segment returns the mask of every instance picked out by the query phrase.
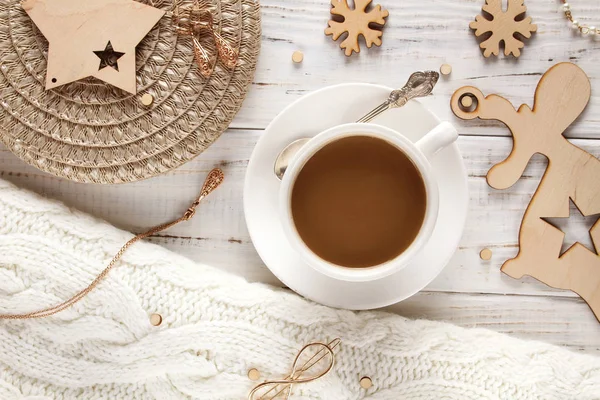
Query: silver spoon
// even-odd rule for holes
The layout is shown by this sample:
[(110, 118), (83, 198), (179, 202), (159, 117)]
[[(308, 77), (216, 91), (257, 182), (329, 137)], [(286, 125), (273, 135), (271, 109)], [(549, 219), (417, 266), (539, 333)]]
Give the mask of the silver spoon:
[[(431, 93), (439, 78), (439, 74), (434, 71), (420, 71), (412, 74), (405, 85), (401, 89), (393, 90), (389, 95), (388, 99), (357, 121), (359, 123), (367, 123), (388, 109), (401, 107), (405, 105), (409, 100), (420, 97), (425, 97)], [(282, 180), (286, 170), (290, 162), (294, 156), (311, 138), (303, 138), (295, 141), (286, 146), (279, 154), (274, 165), (274, 172), (278, 179)]]

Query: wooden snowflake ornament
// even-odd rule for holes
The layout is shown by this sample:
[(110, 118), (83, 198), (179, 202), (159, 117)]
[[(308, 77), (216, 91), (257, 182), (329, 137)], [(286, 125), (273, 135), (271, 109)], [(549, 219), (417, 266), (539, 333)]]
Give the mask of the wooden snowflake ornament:
[(531, 23), (532, 19), (529, 17), (519, 20), (517, 18), (524, 14), (527, 8), (524, 5), (524, 0), (508, 0), (507, 10), (505, 12), (502, 7), (502, 0), (486, 0), (486, 4), (482, 7), (482, 11), (491, 15), (493, 19), (489, 20), (481, 15), (476, 16), (475, 20), (469, 24), (470, 28), (475, 30), (475, 34), (477, 37), (490, 32), (491, 36), (479, 45), (484, 51), (484, 56), (488, 57), (493, 54), (497, 56), (499, 53), (500, 42), (504, 42), (504, 54), (507, 56), (511, 54), (515, 57), (520, 57), (520, 49), (524, 47), (523, 42), (515, 37), (515, 34), (519, 34), (526, 38), (531, 38), (531, 33), (537, 31), (537, 25)]
[(382, 31), (370, 27), (369, 24), (373, 23), (382, 26), (386, 23), (385, 18), (389, 16), (389, 12), (377, 5), (367, 12), (366, 9), (373, 0), (354, 0), (354, 9), (351, 9), (347, 0), (331, 0), (332, 9), (330, 14), (344, 18), (342, 23), (332, 19), (328, 23), (328, 27), (325, 31), (325, 35), (332, 35), (333, 40), (337, 40), (342, 34), (348, 32), (348, 37), (339, 46), (345, 50), (345, 55), (350, 56), (354, 52), (360, 52), (358, 41), (360, 34), (364, 37), (368, 49), (374, 44), (379, 47), (382, 43)]

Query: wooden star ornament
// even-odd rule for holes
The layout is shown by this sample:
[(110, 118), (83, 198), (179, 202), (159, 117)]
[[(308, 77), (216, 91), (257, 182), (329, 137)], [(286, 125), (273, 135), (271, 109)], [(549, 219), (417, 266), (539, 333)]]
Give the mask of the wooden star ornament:
[(49, 42), (48, 61), (46, 80), (46, 90), (51, 89), (81, 79), (92, 76), (134, 94), (136, 90), (135, 48), (164, 14), (164, 11), (132, 0), (23, 0), (22, 7), (27, 13)]

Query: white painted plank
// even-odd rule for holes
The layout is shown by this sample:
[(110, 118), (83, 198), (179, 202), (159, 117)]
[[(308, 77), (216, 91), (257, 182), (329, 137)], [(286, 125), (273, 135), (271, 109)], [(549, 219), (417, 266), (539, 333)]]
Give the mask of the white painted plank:
[[(208, 263), (244, 276), (251, 280), (277, 284), (277, 281), (263, 264), (253, 247), (246, 228), (242, 205), (244, 173), (253, 147), (262, 131), (230, 130), (203, 155), (174, 172), (145, 181), (124, 185), (83, 185), (52, 177), (27, 166), (5, 150), (0, 151), (0, 177), (73, 206), (110, 222), (124, 229), (137, 232), (174, 218), (185, 209), (197, 194), (207, 172), (216, 165), (222, 166), (226, 174), (225, 183), (203, 203), (197, 215), (192, 221), (179, 225), (152, 241), (198, 261)], [(512, 140), (502, 137), (460, 137), (459, 143), (469, 174), (470, 201), (468, 221), (459, 249), (441, 275), (428, 286), (429, 291), (574, 296), (570, 291), (558, 291), (527, 277), (518, 281), (498, 272), (502, 262), (516, 254), (518, 233), (521, 218), (545, 168), (545, 158), (536, 156), (525, 172), (524, 176), (513, 188), (503, 191), (492, 190), (485, 182), (485, 175), (490, 166), (504, 158), (510, 150)], [(599, 141), (583, 139), (574, 142), (598, 156), (600, 152)], [(485, 246), (493, 251), (492, 261), (482, 261), (478, 253)]]
[[(410, 73), (418, 69), (438, 69), (442, 63), (450, 63), (454, 69), (450, 77), (441, 79), (433, 94), (423, 102), (443, 119), (455, 120), (448, 106), (451, 92), (464, 85), (476, 85), (486, 94), (497, 93), (510, 99), (516, 107), (522, 103), (532, 105), (535, 88), (542, 74), (555, 63), (565, 61), (576, 62), (591, 78), (593, 98), (584, 114), (567, 132), (574, 137), (597, 137), (600, 132), (600, 38), (580, 37), (572, 32), (563, 14), (558, 12), (559, 1), (527, 1), (528, 13), (538, 26), (538, 30), (526, 44), (518, 61), (511, 57), (484, 58), (479, 49), (477, 40), (468, 25), (481, 10), (484, 0), (428, 0), (378, 1), (390, 10), (381, 48), (362, 49), (360, 54), (347, 58), (339, 48), (339, 44), (323, 34), (329, 15), (329, 0), (262, 0), (263, 34), (262, 48), (257, 71), (251, 91), (232, 126), (239, 128), (264, 128), (275, 115), (287, 105), (304, 94), (327, 85), (348, 82), (370, 82), (396, 87), (403, 85)], [(479, 121), (457, 122), (463, 135), (507, 135), (508, 131), (500, 123)], [(582, 21), (596, 25), (600, 24), (600, 3), (595, 0), (579, 0), (572, 5), (574, 14)], [(304, 62), (300, 65), (292, 63), (291, 56), (296, 49), (305, 53)]]
[(555, 298), (531, 296), (511, 296), (452, 293), (426, 293), (422, 292), (407, 300), (386, 309), (413, 319), (424, 319), (442, 321), (469, 328), (484, 328), (507, 334), (521, 339), (542, 341), (565, 347), (570, 350), (596, 355), (600, 355), (600, 325), (583, 301), (578, 298)]

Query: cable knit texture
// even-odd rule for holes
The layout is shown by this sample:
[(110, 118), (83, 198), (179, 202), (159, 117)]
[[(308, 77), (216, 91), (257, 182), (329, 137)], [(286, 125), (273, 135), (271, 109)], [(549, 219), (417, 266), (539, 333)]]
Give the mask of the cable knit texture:
[[(54, 316), (39, 320), (0, 321), (0, 400), (25, 399), (245, 399), (253, 384), (246, 375), (250, 367), (259, 369), (263, 377), (278, 378), (289, 370), (294, 356), (304, 344), (341, 337), (342, 343), (333, 372), (316, 382), (294, 386), (294, 399), (342, 400), (347, 399), (600, 399), (600, 359), (541, 343), (521, 341), (483, 329), (465, 329), (438, 322), (414, 321), (382, 312), (348, 312), (317, 305), (288, 292), (244, 280), (206, 265), (198, 264), (153, 244), (141, 243), (132, 247), (104, 282), (80, 303)], [(107, 224), (0, 180), (0, 309), (1, 313), (31, 311), (59, 303), (90, 283), (130, 235)], [(359, 378), (365, 375), (372, 377), (375, 386), (367, 390), (359, 388)], [(156, 328), (148, 322), (151, 312), (163, 315), (163, 324)]]

